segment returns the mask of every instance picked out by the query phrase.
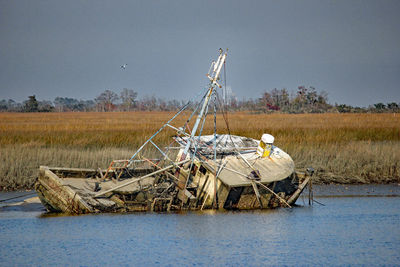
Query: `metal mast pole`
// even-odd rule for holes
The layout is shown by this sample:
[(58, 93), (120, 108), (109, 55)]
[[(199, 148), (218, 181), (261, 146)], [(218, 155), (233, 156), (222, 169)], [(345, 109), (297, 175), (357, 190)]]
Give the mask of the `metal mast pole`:
[(211, 76), (209, 72), (207, 75), (211, 82), (205, 99), (201, 110), (200, 111), (193, 128), (189, 139), (186, 145), (182, 155), (181, 160), (185, 159), (190, 148), (192, 144), (193, 139), (196, 134), (198, 127), (203, 116), (210, 99), (215, 85), (221, 88), (221, 84), (220, 86), (217, 81), (219, 78), (220, 72), (223, 65), (225, 61), (227, 54), (227, 53), (222, 54), (224, 50), (220, 49), (220, 54), (217, 60), (217, 62), (212, 62), (211, 69), (210, 67), (211, 72)]

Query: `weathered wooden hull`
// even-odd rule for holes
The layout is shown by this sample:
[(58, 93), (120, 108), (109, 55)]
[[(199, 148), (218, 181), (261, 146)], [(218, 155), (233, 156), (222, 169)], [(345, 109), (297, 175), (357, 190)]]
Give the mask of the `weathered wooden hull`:
[[(100, 197), (95, 196), (99, 194), (95, 190), (98, 171), (90, 169), (52, 168), (41, 166), (35, 188), (41, 201), (49, 212), (60, 212), (70, 214), (98, 213), (107, 212), (121, 213), (141, 211), (159, 211), (194, 210), (215, 208), (212, 198), (199, 190), (205, 191), (206, 181), (196, 190), (200, 192), (196, 198), (188, 198), (184, 201), (180, 200), (178, 186), (173, 183), (157, 183), (161, 177), (149, 177), (147, 183), (142, 179), (142, 184), (138, 187), (123, 189), (105, 194)], [(261, 186), (258, 186), (261, 202), (258, 201), (252, 186), (230, 187), (225, 185), (219, 181), (218, 185), (218, 200), (217, 209), (236, 209), (241, 210), (285, 207), (293, 205), (311, 178), (301, 173), (294, 173), (285, 179)]]
[[(52, 168), (40, 166), (39, 176), (35, 184), (35, 189), (42, 203), (49, 212), (58, 212), (70, 214), (103, 213), (101, 212), (116, 212), (120, 213), (138, 211), (147, 211), (151, 209), (151, 203), (149, 204), (147, 192), (126, 192), (110, 193), (100, 198), (95, 198), (95, 191), (91, 192), (86, 189), (76, 187), (70, 183), (66, 183), (65, 180), (75, 179), (80, 181), (84, 181), (88, 183), (96, 183), (96, 177), (97, 171), (93, 169)], [(143, 201), (133, 201), (125, 196), (132, 194)]]
[[(35, 185), (35, 189), (38, 194), (40, 200), (47, 210), (51, 212), (59, 212), (77, 214), (90, 213), (95, 211), (83, 200), (79, 194), (69, 187), (63, 185), (62, 181), (53, 171), (46, 167), (41, 167), (39, 172), (39, 176), (37, 181)], [(65, 171), (69, 171), (66, 168)]]

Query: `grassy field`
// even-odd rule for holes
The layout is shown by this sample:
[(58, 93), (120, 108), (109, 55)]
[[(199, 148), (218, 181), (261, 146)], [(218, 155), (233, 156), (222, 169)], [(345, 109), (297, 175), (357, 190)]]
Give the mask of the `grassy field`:
[[(231, 133), (258, 139), (264, 133), (269, 133), (275, 136), (275, 144), (290, 154), (299, 170), (311, 165), (316, 171), (316, 182), (331, 183), (377, 183), (400, 182), (400, 114), (252, 114), (244, 113), (229, 114), (228, 119)], [(0, 113), (0, 190), (27, 189), (32, 188), (39, 165), (74, 167), (106, 168), (111, 160), (129, 158), (139, 146), (169, 119), (174, 113), (162, 112), (114, 112), (110, 113)], [(175, 133), (172, 129), (162, 133), (157, 140), (158, 144), (166, 144)], [(219, 115), (217, 119), (218, 133), (228, 133), (223, 117)], [(211, 119), (205, 126), (204, 134), (212, 134), (214, 124)], [(182, 126), (188, 116), (180, 116), (172, 125)]]

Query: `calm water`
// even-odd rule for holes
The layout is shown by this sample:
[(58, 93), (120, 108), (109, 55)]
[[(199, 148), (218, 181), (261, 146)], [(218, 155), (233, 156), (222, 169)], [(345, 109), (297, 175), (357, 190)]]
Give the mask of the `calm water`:
[[(62, 217), (45, 217), (39, 205), (28, 208), (0, 208), (0, 266), (45, 265), (68, 266), (130, 265), (143, 266), (162, 265), (236, 266), (283, 265), (343, 265), (354, 264), (377, 265), (400, 265), (400, 186), (395, 185), (392, 189), (380, 187), (369, 188), (359, 187), (330, 187), (320, 190), (320, 197), (316, 199), (326, 205), (302, 206), (291, 209), (279, 209), (262, 212), (214, 212), (171, 214), (136, 214), (114, 215), (109, 214)], [(346, 197), (340, 197), (339, 190), (347, 190)], [(303, 205), (303, 201), (299, 199), (297, 204)], [(376, 197), (359, 196), (371, 194)]]

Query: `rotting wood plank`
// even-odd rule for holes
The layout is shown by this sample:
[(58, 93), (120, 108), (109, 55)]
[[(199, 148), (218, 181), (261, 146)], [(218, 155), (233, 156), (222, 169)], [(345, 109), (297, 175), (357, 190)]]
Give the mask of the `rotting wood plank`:
[(134, 179), (123, 184), (110, 189), (103, 192), (101, 192), (95, 195), (94, 197), (98, 197), (110, 192), (112, 192), (118, 189), (122, 188), (126, 186), (144, 179), (159, 173), (163, 172), (172, 168), (178, 165), (184, 164), (185, 163), (189, 161), (191, 159), (187, 159), (187, 160), (182, 161), (172, 165), (170, 165), (164, 168), (146, 175), (139, 178)]
[(89, 212), (93, 212), (93, 210), (82, 198), (78, 193), (73, 190), (68, 186), (64, 186), (62, 183), (61, 179), (50, 170), (48, 169), (46, 170), (45, 171), (45, 175), (50, 178), (50, 177), (66, 191), (63, 192), (66, 192), (71, 199), (74, 200), (76, 199), (81, 206), (82, 206)]
[(40, 166), (40, 168), (46, 168), (52, 171), (55, 170), (55, 171), (59, 171), (76, 172), (80, 172), (78, 173), (85, 172), (94, 172), (95, 174), (96, 170), (95, 169), (85, 168), (72, 168), (56, 167)]
[[(54, 210), (58, 210), (65, 213), (86, 213), (81, 211), (77, 202), (74, 203), (70, 196), (66, 195), (63, 189), (63, 188), (58, 185), (55, 184), (54, 181), (50, 180), (46, 181), (49, 183), (44, 182), (42, 178), (42, 180), (40, 184), (45, 190), (41, 192), (45, 198), (46, 198), (47, 202)], [(67, 201), (70, 200), (70, 202)]]
[(306, 177), (304, 181), (300, 184), (298, 188), (292, 195), (288, 200), (287, 202), (291, 204), (299, 197), (304, 188), (308, 183), (310, 181), (311, 177)]
[[(38, 181), (40, 183), (49, 190), (53, 191), (53, 195), (64, 204), (64, 212), (68, 212), (70, 209), (73, 213), (75, 208), (81, 209), (77, 212), (81, 213), (94, 212), (94, 210), (73, 190), (69, 187), (63, 185), (62, 180), (47, 167), (42, 165), (40, 168), (40, 175)], [(53, 187), (57, 187), (61, 192), (56, 192)], [(78, 207), (74, 207), (74, 203), (76, 203)], [(71, 200), (70, 204), (67, 199)], [(49, 181), (46, 184), (45, 180)], [(54, 186), (50, 185), (54, 183)], [(72, 202), (72, 206), (71, 205)]]
[(195, 203), (196, 208), (198, 207), (199, 203), (199, 202), (201, 199), (206, 185), (208, 181), (210, 175), (208, 174), (206, 174), (206, 178), (205, 176), (204, 181), (201, 187), (199, 192), (197, 194), (196, 201), (196, 205)]

